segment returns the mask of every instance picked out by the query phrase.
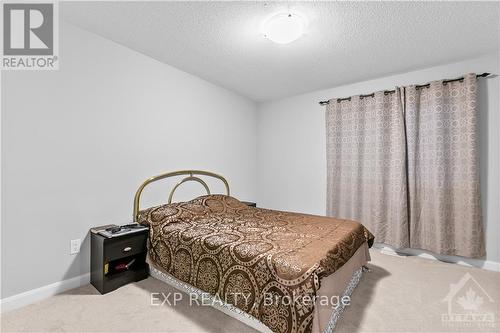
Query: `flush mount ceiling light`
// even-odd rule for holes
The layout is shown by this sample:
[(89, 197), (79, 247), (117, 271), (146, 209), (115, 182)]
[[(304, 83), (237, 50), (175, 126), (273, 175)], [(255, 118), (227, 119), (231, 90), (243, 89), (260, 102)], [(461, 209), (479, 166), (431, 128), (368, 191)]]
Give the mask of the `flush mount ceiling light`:
[(273, 16), (263, 23), (263, 32), (265, 37), (276, 43), (282, 44), (286, 44), (296, 40), (302, 36), (304, 32), (305, 28), (305, 20), (300, 16), (296, 14), (290, 13), (281, 13)]

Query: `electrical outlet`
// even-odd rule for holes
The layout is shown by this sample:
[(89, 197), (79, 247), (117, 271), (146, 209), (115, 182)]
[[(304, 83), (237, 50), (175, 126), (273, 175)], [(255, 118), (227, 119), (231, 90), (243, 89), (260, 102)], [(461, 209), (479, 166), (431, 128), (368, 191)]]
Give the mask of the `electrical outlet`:
[(79, 253), (81, 244), (81, 240), (79, 239), (74, 239), (76, 240), (71, 240), (70, 249), (70, 254), (73, 255)]

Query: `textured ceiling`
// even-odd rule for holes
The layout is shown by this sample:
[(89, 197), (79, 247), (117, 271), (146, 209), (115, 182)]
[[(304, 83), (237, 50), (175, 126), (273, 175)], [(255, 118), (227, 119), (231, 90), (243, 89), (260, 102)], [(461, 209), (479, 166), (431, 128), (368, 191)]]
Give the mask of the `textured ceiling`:
[[(241, 2), (61, 2), (61, 13), (64, 20), (173, 66), (258, 101), (272, 100), (296, 94), (459, 60), (499, 50), (499, 3), (471, 2)], [(308, 19), (309, 23), (305, 36), (294, 42), (286, 45), (275, 44), (260, 35), (260, 24), (265, 18), (279, 11), (288, 9), (300, 13)]]

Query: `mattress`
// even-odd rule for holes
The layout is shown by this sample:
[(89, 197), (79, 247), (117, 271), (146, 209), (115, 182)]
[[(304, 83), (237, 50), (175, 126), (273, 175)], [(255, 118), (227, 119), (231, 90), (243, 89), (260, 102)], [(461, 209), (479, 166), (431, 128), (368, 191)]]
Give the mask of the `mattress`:
[[(256, 318), (231, 304), (225, 303), (220, 299), (189, 284), (181, 281), (166, 272), (154, 262), (148, 258), (150, 265), (150, 275), (155, 278), (160, 280), (187, 294), (195, 296), (196, 298), (236, 319), (257, 330), (264, 333), (272, 333), (271, 329)], [(370, 260), (367, 243), (365, 243), (346, 264), (337, 271), (324, 279), (321, 287), (318, 291), (319, 296), (325, 296), (329, 298), (336, 297), (343, 299), (350, 298), (354, 290), (361, 279), (362, 275), (366, 270), (364, 265)], [(336, 306), (322, 306), (318, 300), (316, 304), (312, 327), (312, 333), (332, 333), (334, 330), (343, 312), (348, 305), (341, 302)]]
[[(330, 288), (330, 292), (342, 292), (352, 276), (351, 269), (358, 270), (361, 264), (367, 260), (367, 249), (373, 242), (373, 235), (360, 224), (356, 222), (318, 216), (278, 211), (249, 207), (232, 197), (220, 195), (208, 195), (191, 201), (154, 207), (141, 212), (138, 221), (150, 227), (149, 256), (152, 264), (180, 281), (210, 294), (218, 295), (224, 303), (230, 304), (247, 314), (256, 318), (272, 331), (287, 333), (321, 331), (326, 327), (324, 310), (317, 303), (330, 280), (336, 285)], [(366, 257), (352, 261), (359, 252)], [(331, 313), (331, 304), (326, 302), (326, 306)]]

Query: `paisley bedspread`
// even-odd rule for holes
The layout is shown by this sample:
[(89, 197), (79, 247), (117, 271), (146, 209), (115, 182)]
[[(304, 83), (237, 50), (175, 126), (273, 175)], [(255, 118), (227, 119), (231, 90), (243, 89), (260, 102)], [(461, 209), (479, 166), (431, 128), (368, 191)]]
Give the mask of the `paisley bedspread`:
[(190, 201), (164, 205), (141, 211), (138, 222), (150, 226), (149, 255), (154, 265), (177, 278), (202, 290), (218, 296), (225, 302), (236, 306), (260, 320), (273, 331), (287, 333), (310, 332), (314, 313), (314, 299), (322, 278), (333, 273), (349, 260), (363, 243), (373, 244), (374, 237), (365, 227), (356, 222), (325, 217), (250, 207), (230, 196), (218, 195), (206, 195)]

